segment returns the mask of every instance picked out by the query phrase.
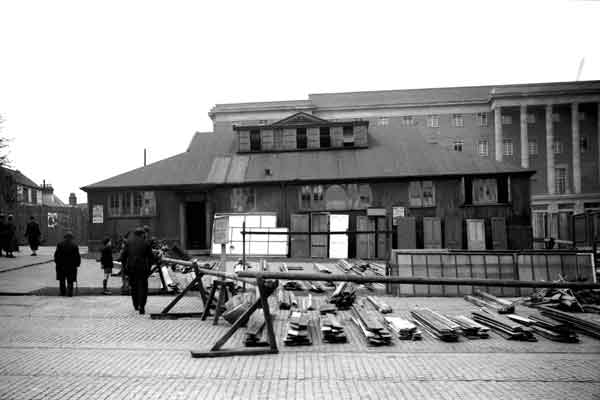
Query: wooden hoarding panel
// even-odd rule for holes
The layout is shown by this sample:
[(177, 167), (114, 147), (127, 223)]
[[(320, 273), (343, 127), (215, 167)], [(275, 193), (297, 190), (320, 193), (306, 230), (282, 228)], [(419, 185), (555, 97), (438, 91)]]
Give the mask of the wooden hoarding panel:
[[(300, 258), (309, 257), (310, 253), (309, 248), (308, 234), (306, 235), (292, 235), (290, 240), (291, 244), (291, 248), (290, 251), (291, 257), (298, 257)], [(298, 232), (309, 232), (309, 214), (291, 214), (291, 231)]]

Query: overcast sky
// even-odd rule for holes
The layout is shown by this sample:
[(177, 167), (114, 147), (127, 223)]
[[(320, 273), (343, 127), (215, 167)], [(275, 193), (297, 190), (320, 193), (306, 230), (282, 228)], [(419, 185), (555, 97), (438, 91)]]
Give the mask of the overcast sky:
[(52, 182), (56, 193), (66, 202), (70, 192), (76, 192), (81, 203), (87, 200), (78, 188), (143, 165), (143, 147), (147, 147), (149, 163), (184, 151), (195, 131), (211, 131), (212, 123), (207, 114), (215, 103), (248, 101), (305, 99), (309, 93), (575, 80), (581, 58), (586, 57), (580, 80), (600, 79), (600, 1), (438, 1), (295, 1), (124, 1), (0, 0), (0, 113), (5, 119), (2, 135), (12, 138), (10, 158), (13, 166), (37, 182)]

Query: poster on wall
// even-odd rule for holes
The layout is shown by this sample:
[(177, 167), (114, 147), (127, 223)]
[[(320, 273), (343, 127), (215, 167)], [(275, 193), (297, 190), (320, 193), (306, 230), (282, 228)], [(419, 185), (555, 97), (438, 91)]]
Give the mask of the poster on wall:
[(94, 205), (92, 209), (92, 223), (95, 224), (102, 224), (103, 222), (103, 205)]
[(229, 219), (226, 215), (221, 217), (215, 217), (214, 221), (213, 232), (213, 242), (219, 244), (226, 244), (229, 240)]
[(49, 211), (48, 216), (48, 227), (51, 228), (55, 228), (58, 223), (58, 214), (56, 213), (50, 213)]
[(399, 206), (393, 206), (392, 209), (393, 224), (394, 226), (398, 225), (398, 218), (404, 217), (406, 216), (406, 212), (405, 207)]

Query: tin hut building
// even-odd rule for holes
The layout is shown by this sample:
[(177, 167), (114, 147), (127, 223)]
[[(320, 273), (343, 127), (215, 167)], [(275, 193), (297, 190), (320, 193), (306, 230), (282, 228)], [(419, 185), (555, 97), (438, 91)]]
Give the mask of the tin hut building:
[[(531, 246), (530, 180), (534, 171), (508, 161), (498, 161), (467, 150), (473, 140), (453, 140), (467, 132), (488, 132), (491, 128), (481, 125), (481, 115), (488, 115), (490, 106), (472, 105), (474, 93), (481, 97), (479, 87), (448, 90), (373, 92), (354, 94), (311, 95), (309, 100), (216, 105), (209, 114), (214, 123), (213, 132), (195, 134), (186, 152), (82, 188), (88, 193), (90, 220), (90, 248), (95, 251), (105, 235), (119, 236), (139, 225), (149, 225), (154, 236), (179, 245), (193, 253), (218, 253), (221, 247), (211, 242), (214, 217), (224, 216), (228, 219), (230, 232), (227, 253), (242, 254), (242, 224), (252, 231), (261, 230), (270, 234), (247, 236), (246, 254), (303, 257), (339, 257), (386, 258), (390, 248), (526, 248)], [(394, 231), (392, 236), (384, 233), (321, 235), (320, 231)], [(285, 235), (289, 230), (307, 235)], [(412, 100), (414, 105), (400, 104)]]

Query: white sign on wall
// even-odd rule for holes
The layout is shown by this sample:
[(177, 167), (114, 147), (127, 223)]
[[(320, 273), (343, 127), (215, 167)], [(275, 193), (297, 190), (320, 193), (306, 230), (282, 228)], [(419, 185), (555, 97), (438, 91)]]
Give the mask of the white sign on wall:
[(55, 228), (58, 223), (58, 214), (56, 213), (50, 213), (49, 211), (48, 216), (48, 227), (51, 228)]
[(103, 222), (103, 205), (94, 205), (92, 209), (92, 223), (95, 224), (102, 224)]

